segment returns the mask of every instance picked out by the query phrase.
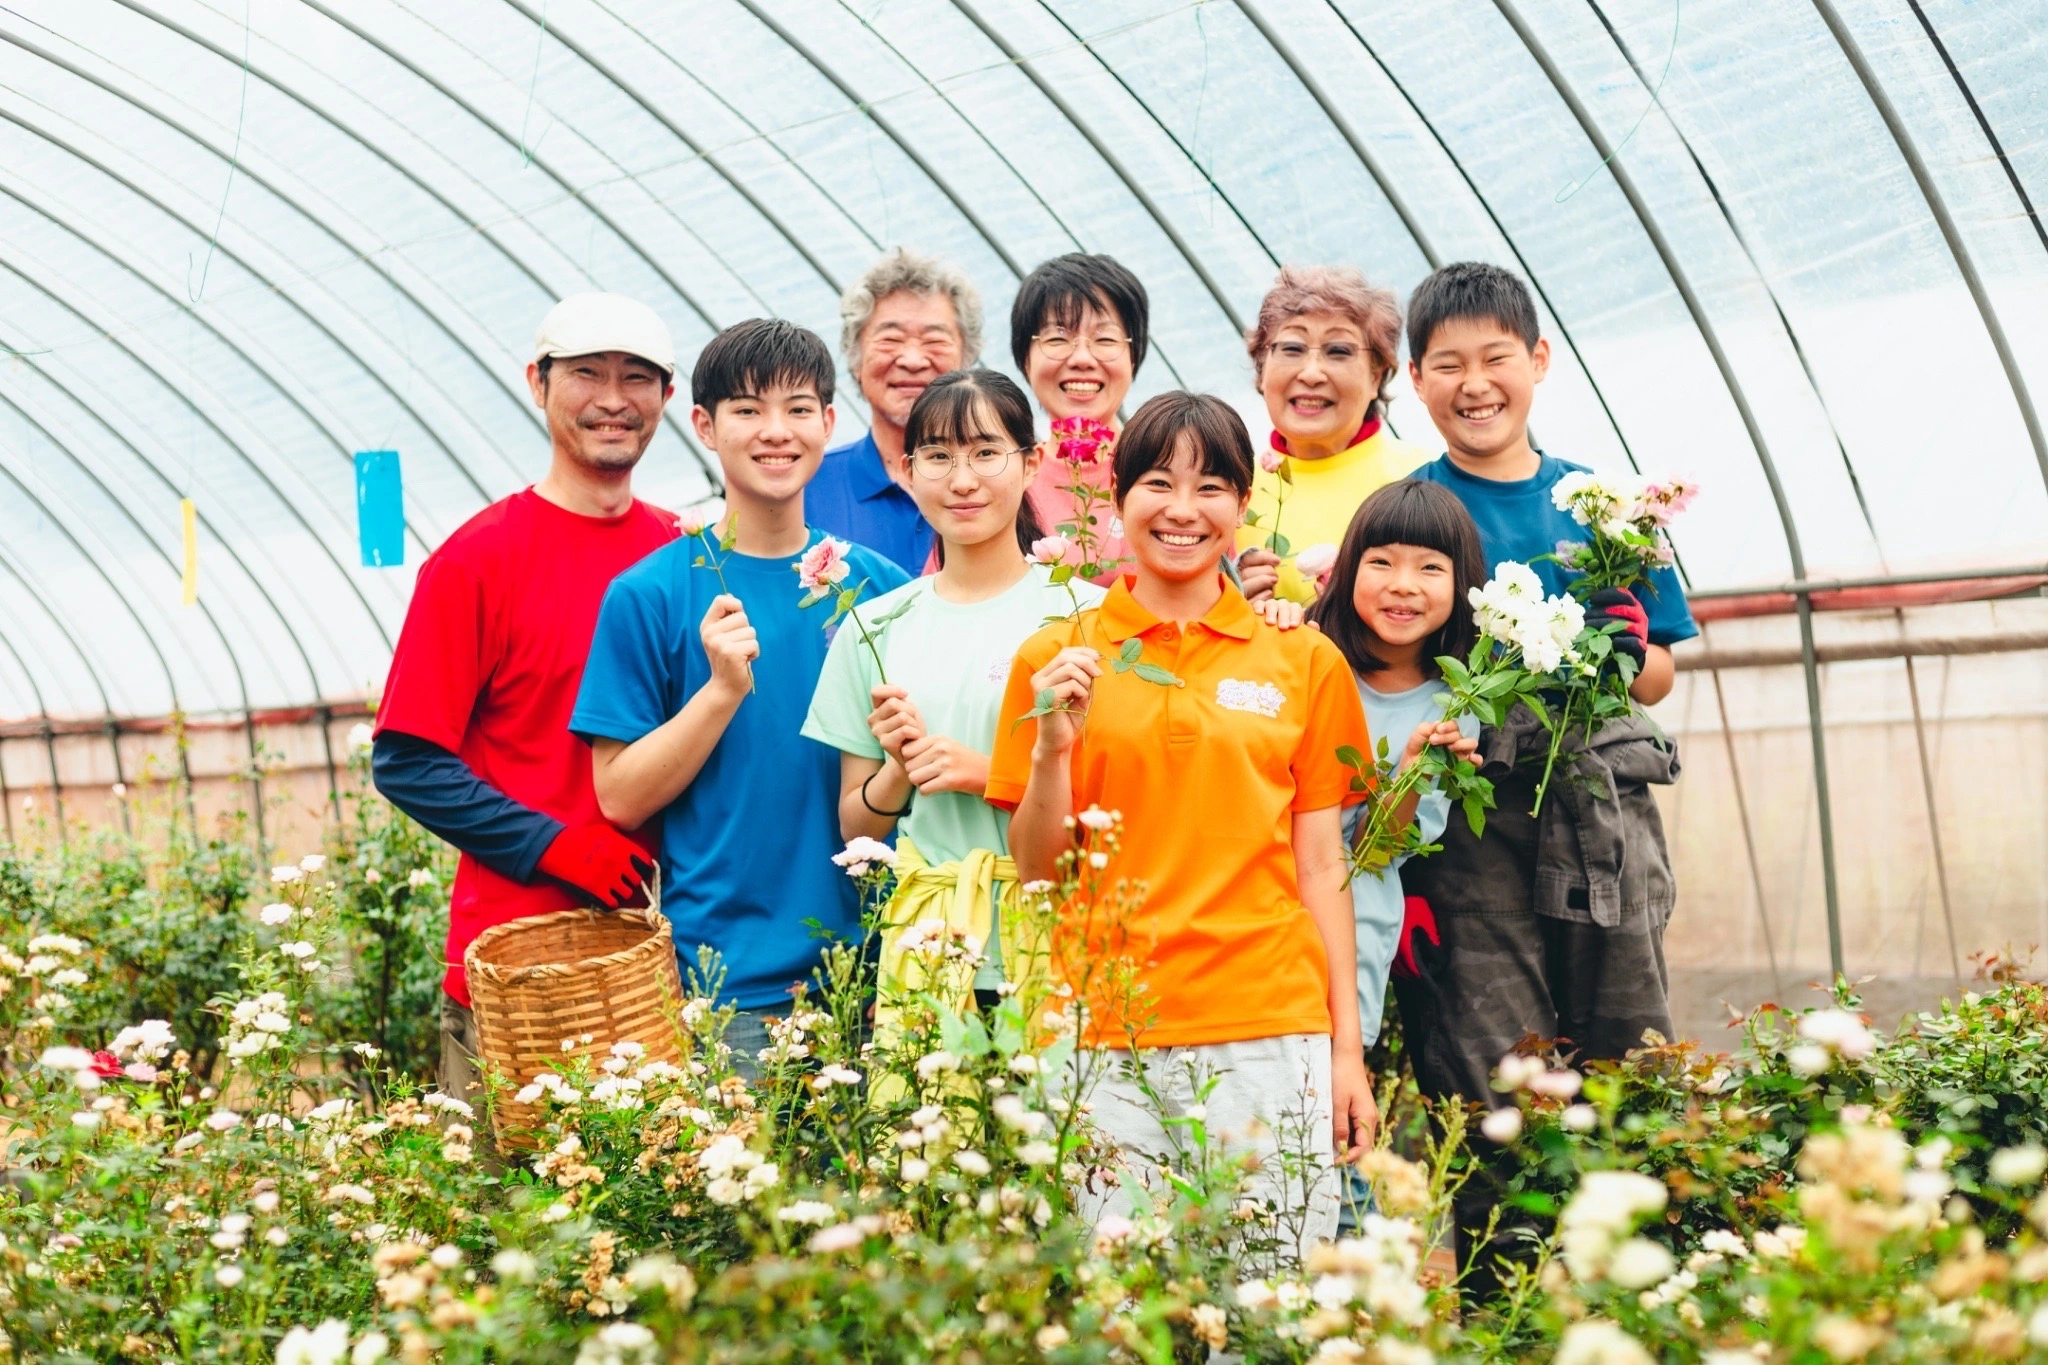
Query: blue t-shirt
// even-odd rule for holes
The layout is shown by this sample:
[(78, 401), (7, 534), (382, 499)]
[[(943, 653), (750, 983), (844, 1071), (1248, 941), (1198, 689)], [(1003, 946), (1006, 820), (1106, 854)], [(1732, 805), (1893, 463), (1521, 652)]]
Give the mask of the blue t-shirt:
[[(1531, 564), (1550, 594), (1566, 594), (1572, 576), (1554, 562), (1532, 563), (1539, 556), (1553, 553), (1559, 541), (1584, 540), (1588, 531), (1552, 502), (1552, 488), (1567, 472), (1593, 472), (1587, 467), (1539, 453), (1540, 467), (1532, 479), (1501, 482), (1477, 477), (1457, 467), (1446, 454), (1414, 471), (1409, 477), (1446, 486), (1460, 498), (1478, 526), (1488, 571), (1501, 561), (1516, 560)], [(1649, 641), (1666, 647), (1699, 634), (1677, 575), (1671, 568), (1654, 569), (1635, 591), (1647, 614)]]
[(858, 441), (827, 451), (818, 472), (805, 489), (805, 510), (808, 523), (846, 541), (869, 548), (891, 560), (910, 577), (922, 575), (933, 548), (933, 531), (910, 496), (886, 471), (877, 445), (871, 432)]
[[(831, 600), (803, 609), (795, 568), (800, 557), (761, 558), (732, 553), (723, 558), (724, 577), (757, 633), (756, 690), (743, 700), (695, 779), (661, 815), (663, 901), (686, 977), (704, 944), (718, 951), (725, 971), (721, 1002), (753, 1009), (788, 1002), (791, 983), (810, 981), (825, 945), (804, 922), (811, 919), (840, 939), (857, 937), (859, 910), (853, 883), (830, 859), (842, 848), (838, 825), (839, 753), (799, 733), (826, 656)], [(695, 563), (708, 553), (701, 537), (672, 542), (620, 575), (606, 591), (570, 725), (577, 735), (635, 742), (672, 718), (711, 677), (698, 629), (721, 583), (711, 567)], [(858, 545), (851, 548), (848, 586), (866, 580), (863, 603), (908, 581), (891, 562)], [(826, 534), (813, 527), (806, 547)]]

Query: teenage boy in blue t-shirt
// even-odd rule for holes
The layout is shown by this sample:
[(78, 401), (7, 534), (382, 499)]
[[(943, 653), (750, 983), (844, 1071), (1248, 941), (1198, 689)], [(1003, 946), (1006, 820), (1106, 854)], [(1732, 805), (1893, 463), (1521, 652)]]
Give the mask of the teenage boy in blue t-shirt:
[[(1672, 1035), (1662, 938), (1675, 890), (1652, 785), (1677, 776), (1676, 751), (1645, 721), (1605, 725), (1585, 764), (1615, 779), (1596, 819), (1578, 820), (1570, 774), (1559, 771), (1540, 820), (1530, 815), (1542, 759), (1525, 754), (1539, 732), (1517, 737), (1513, 718), (1481, 735), (1481, 752), (1498, 801), (1481, 836), (1454, 820), (1437, 855), (1408, 862), (1401, 875), (1411, 911), (1402, 933), (1419, 971), (1394, 983), (1419, 1081), (1426, 1093), (1490, 1106), (1508, 1102), (1488, 1085), (1502, 1057), (1528, 1036), (1557, 1041), (1581, 1061), (1617, 1057), (1642, 1044), (1645, 1031)], [(1434, 271), (1411, 295), (1407, 325), (1412, 385), (1446, 443), (1446, 453), (1409, 476), (1446, 486), (1460, 498), (1479, 527), (1488, 568), (1508, 559), (1531, 563), (1551, 593), (1566, 592), (1571, 575), (1555, 562), (1533, 562), (1585, 532), (1551, 501), (1554, 484), (1579, 466), (1539, 452), (1529, 442), (1529, 411), (1550, 359), (1529, 289), (1516, 275), (1490, 264), (1458, 263)], [(1675, 572), (1654, 570), (1642, 595), (1612, 589), (1587, 602), (1587, 624), (1623, 623), (1613, 642), (1638, 665), (1630, 693), (1641, 706), (1663, 700), (1675, 683), (1670, 645), (1698, 634)], [(1491, 1181), (1477, 1178), (1458, 1200), (1461, 1262), (1499, 1193)], [(1482, 1287), (1493, 1270), (1489, 1254), (1474, 1266)]]
[[(743, 1071), (768, 1042), (766, 1020), (788, 1014), (792, 985), (810, 980), (824, 949), (808, 920), (840, 939), (856, 936), (859, 912), (852, 884), (838, 867), (838, 752), (799, 733), (826, 654), (829, 605), (803, 608), (797, 563), (825, 534), (804, 523), (804, 487), (817, 471), (833, 427), (833, 362), (823, 342), (810, 331), (780, 320), (750, 320), (725, 329), (703, 348), (692, 374), (693, 426), (720, 461), (726, 487), (726, 518), (649, 556), (615, 580), (605, 596), (570, 726), (591, 743), (596, 795), (606, 817), (627, 830), (661, 817), (663, 903), (685, 971), (694, 967), (701, 945), (717, 950), (724, 970), (721, 998), (741, 1011), (726, 1036)], [(864, 601), (908, 581), (892, 562), (857, 545), (849, 550), (849, 586), (865, 582)], [(717, 549), (730, 528), (735, 540), (729, 553)]]

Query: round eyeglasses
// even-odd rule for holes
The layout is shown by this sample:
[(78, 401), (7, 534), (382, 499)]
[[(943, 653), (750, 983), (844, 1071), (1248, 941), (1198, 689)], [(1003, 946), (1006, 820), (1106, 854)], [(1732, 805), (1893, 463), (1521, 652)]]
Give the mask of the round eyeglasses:
[(1063, 332), (1049, 332), (1034, 335), (1031, 339), (1049, 359), (1063, 360), (1071, 355), (1077, 347), (1084, 347), (1098, 359), (1109, 360), (1124, 352), (1131, 344), (1129, 338), (1119, 334), (1105, 333), (1089, 338), (1079, 338)]
[(1311, 346), (1297, 340), (1284, 340), (1269, 344), (1266, 350), (1268, 360), (1279, 368), (1292, 371), (1303, 368), (1312, 354), (1318, 356), (1325, 367), (1333, 369), (1348, 369), (1363, 363), (1365, 356), (1363, 349), (1351, 342), (1335, 342), (1322, 346)]
[(991, 478), (1004, 473), (1010, 460), (1018, 451), (988, 446), (974, 449), (963, 457), (941, 447), (924, 447), (912, 452), (910, 458), (911, 468), (920, 477), (932, 480), (946, 479), (963, 460), (968, 470), (978, 477)]

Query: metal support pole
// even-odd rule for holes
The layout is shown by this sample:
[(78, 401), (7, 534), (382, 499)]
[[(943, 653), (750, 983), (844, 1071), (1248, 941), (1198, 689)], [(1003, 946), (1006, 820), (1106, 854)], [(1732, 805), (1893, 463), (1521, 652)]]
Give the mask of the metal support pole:
[[(1671, 280), (1710, 355), (1736, 409), (1770, 489), (1795, 580), (1808, 577), (1796, 525), (1771, 450), (1710, 316), (1620, 155), (1563, 74), (1512, 0), (1494, 0), (1495, 6), (1538, 65), (1608, 169)], [(1828, 792), (1825, 737), (1812, 629), (1810, 596), (1802, 591), (1797, 598), (1819, 811), (1833, 973), (1843, 975), (1831, 808)]]
[(1765, 898), (1765, 891), (1753, 829), (1727, 711), (1720, 670), (1716, 669), (1711, 674), (1731, 780), (1744, 840), (1761, 929), (1775, 995), (1782, 997), (1784, 990), (1774, 946)]
[[(1913, 658), (1908, 654), (1904, 660), (1932, 852), (1945, 927), (1953, 977), (1959, 989), (1962, 984), (1957, 939), (1932, 773)], [(1899, 621), (1903, 632), (1903, 614)]]
[(133, 832), (130, 809), (125, 794), (125, 776), (119, 744), (119, 724), (111, 714), (105, 718), (104, 726), (112, 756), (115, 785), (123, 789), (123, 795), (117, 798), (124, 834), (132, 836)]
[(52, 799), (61, 848), (68, 848), (68, 834), (66, 829), (61, 780), (54, 741), (55, 732), (46, 714), (42, 723), (42, 733), (49, 765)]
[(329, 794), (337, 829), (341, 827), (344, 817), (339, 788), (339, 779), (332, 741), (331, 728), (333, 721), (332, 708), (322, 704), (316, 711), (319, 722), (329, 784)]
[(5, 741), (0, 739), (0, 816), (4, 816), (4, 822), (7, 841), (10, 846), (15, 845), (15, 834), (10, 790), (6, 780), (5, 759)]
[(269, 855), (263, 808), (263, 789), (260, 764), (260, 747), (256, 736), (254, 711), (245, 711), (246, 733), (250, 765), (249, 778), (250, 809), (253, 818), (260, 857), (267, 859)]

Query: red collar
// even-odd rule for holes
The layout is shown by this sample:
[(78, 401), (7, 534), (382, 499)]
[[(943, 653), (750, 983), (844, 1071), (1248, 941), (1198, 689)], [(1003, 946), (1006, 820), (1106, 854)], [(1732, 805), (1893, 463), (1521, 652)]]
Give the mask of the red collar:
[[(1376, 413), (1368, 416), (1364, 423), (1344, 449), (1353, 448), (1377, 434), (1381, 426), (1381, 419)], [(1290, 453), (1284, 437), (1276, 428), (1270, 435), (1270, 443), (1272, 448), (1284, 454)]]

